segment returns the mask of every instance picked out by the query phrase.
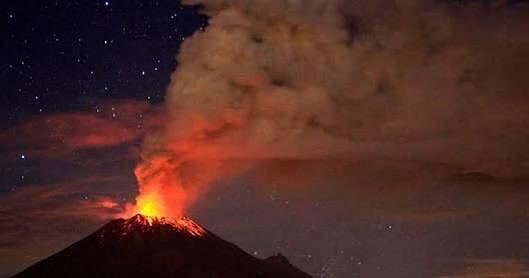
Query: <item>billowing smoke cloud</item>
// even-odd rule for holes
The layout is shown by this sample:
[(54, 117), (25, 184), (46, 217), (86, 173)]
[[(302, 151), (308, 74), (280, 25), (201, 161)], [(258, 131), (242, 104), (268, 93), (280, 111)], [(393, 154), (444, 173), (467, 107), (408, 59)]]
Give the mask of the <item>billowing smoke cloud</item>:
[(458, 3), (439, 1), (380, 1), (212, 0), (199, 1), (189, 0), (189, 4), (203, 4), (210, 18), (208, 27), (185, 41), (178, 56), (179, 66), (172, 76), (165, 103), (168, 116), (165, 128), (146, 137), (141, 162), (136, 171), (140, 185), (139, 206), (171, 216), (179, 215), (189, 206), (214, 178), (222, 177), (221, 162), (228, 160), (300, 159), (305, 160), (328, 158), (352, 159), (379, 158), (424, 160), (453, 165), (471, 171), (482, 171), (497, 175), (518, 175), (529, 170), (527, 159), (529, 150), (524, 143), (528, 141), (529, 80), (523, 76), (529, 71), (529, 15), (527, 7), (504, 4)]

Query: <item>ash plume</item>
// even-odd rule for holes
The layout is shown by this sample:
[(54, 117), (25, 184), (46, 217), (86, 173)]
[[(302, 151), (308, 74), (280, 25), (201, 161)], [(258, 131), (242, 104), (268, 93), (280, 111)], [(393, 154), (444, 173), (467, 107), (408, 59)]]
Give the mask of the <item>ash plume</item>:
[(479, 171), (502, 175), (517, 175), (529, 171), (527, 142), (529, 138), (527, 119), (529, 108), (529, 79), (524, 76), (529, 69), (529, 14), (527, 6), (514, 6), (500, 2), (486, 5), (479, 2), (418, 1), (352, 1), (188, 0), (186, 4), (203, 4), (210, 19), (208, 27), (184, 41), (178, 56), (179, 66), (172, 75), (165, 102), (167, 118), (163, 128), (146, 136), (141, 161), (136, 171), (140, 186), (139, 204), (150, 198), (162, 198), (165, 215), (179, 215), (205, 190), (211, 181), (222, 176), (221, 163), (227, 160), (243, 160), (292, 159), (307, 160), (327, 158), (352, 159), (374, 158), (413, 159), (450, 164), (472, 171)]

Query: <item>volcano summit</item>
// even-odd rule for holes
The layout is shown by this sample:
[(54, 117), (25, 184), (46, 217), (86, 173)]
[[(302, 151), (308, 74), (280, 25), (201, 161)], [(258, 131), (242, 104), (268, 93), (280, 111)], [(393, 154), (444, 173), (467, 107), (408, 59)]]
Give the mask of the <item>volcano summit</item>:
[(222, 239), (204, 228), (191, 219), (185, 217), (175, 220), (162, 217), (147, 217), (139, 214), (129, 219), (117, 219), (108, 223), (94, 233), (59, 252), (31, 266), (13, 277), (151, 277), (155, 278), (170, 277), (208, 278), (235, 277), (243, 277), (247, 278), (258, 277), (266, 278), (270, 277), (303, 278), (310, 276), (293, 266), (280, 254), (264, 260), (259, 259), (245, 252), (236, 246)]

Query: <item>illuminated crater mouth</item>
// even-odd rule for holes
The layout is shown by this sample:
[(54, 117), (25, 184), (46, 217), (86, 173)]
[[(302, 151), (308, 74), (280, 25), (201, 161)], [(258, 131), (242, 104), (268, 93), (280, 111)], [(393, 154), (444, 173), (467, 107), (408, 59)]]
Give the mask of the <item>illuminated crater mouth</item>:
[(124, 224), (124, 230), (122, 234), (124, 236), (131, 232), (136, 230), (140, 230), (144, 232), (152, 230), (156, 227), (168, 227), (175, 230), (179, 232), (183, 232), (196, 237), (200, 237), (204, 236), (207, 232), (204, 228), (190, 218), (186, 217), (182, 217), (176, 220), (164, 217), (149, 216), (138, 214), (128, 219)]

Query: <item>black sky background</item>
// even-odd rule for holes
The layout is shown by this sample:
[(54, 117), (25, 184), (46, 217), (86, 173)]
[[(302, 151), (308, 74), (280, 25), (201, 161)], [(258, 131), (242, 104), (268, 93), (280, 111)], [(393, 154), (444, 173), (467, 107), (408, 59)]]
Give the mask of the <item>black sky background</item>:
[(134, 98), (154, 102), (160, 102), (170, 73), (174, 70), (176, 63), (175, 57), (180, 43), (196, 30), (205, 26), (206, 18), (198, 14), (196, 9), (183, 7), (175, 1), (157, 1), (153, 2), (133, 1), (118, 1), (114, 2), (96, 1), (9, 1), (2, 4), (3, 23), (1, 29), (3, 36), (1, 47), (2, 53), (2, 88), (10, 93), (2, 94), (2, 123), (9, 125), (26, 117), (41, 112), (74, 111), (83, 106), (83, 100), (99, 97), (108, 98)]

